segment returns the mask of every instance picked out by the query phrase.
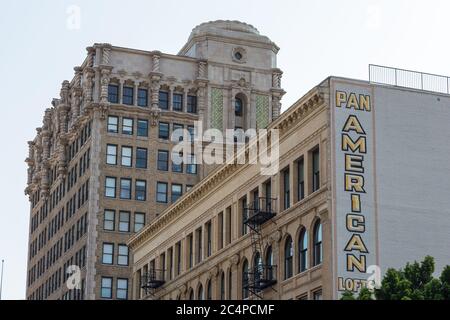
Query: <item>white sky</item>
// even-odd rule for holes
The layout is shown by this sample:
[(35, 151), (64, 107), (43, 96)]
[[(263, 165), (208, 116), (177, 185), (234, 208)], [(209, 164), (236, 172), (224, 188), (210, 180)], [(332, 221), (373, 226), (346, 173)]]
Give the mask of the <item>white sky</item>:
[[(32, 1), (16, 0), (2, 2), (0, 13), (0, 89), (2, 100), (0, 134), (3, 155), (0, 159), (1, 180), (0, 189), (0, 259), (6, 259), (2, 299), (24, 299), (25, 290), (29, 212), (29, 203), (23, 192), (26, 185), (26, 165), (24, 161), (28, 152), (27, 141), (35, 137), (35, 128), (41, 125), (44, 109), (50, 106), (51, 98), (58, 97), (61, 81), (73, 78), (73, 67), (81, 64), (86, 54), (85, 48), (96, 42), (106, 42), (119, 46), (161, 51), (176, 54), (187, 39), (192, 28), (205, 21), (221, 19), (239, 20), (252, 24), (279, 46), (278, 65), (284, 72), (282, 84), (287, 93), (283, 101), (284, 110), (311, 88), (329, 75), (368, 79), (368, 64), (373, 63), (446, 75), (450, 75), (449, 51), (450, 1), (436, 1), (392, 0), (384, 1), (352, 0), (334, 1), (276, 0), (176, 1), (98, 0), (84, 1), (48, 0)], [(76, 4), (81, 10), (81, 24), (79, 30), (70, 30), (67, 26), (67, 8)]]

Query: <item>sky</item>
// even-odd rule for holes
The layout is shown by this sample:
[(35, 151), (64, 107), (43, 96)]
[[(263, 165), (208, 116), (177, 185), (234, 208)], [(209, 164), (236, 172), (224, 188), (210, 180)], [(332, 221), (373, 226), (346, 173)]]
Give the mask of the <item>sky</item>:
[(86, 55), (86, 47), (96, 43), (110, 43), (114, 45), (176, 54), (186, 41), (192, 29), (200, 23), (219, 19), (244, 21), (251, 24), (277, 44), (281, 49), (278, 55), (278, 67), (284, 71), (282, 86), (287, 92), (283, 101), (283, 111), (314, 86), (330, 75), (368, 80), (368, 67), (370, 63), (446, 75), (450, 75), (449, 51), (450, 2), (446, 0), (439, 1), (391, 0), (385, 1), (363, 0), (314, 0), (242, 0), (138, 1), (94, 0), (86, 1), (46, 0), (34, 1), (3, 1), (0, 13), (0, 90), (2, 98), (0, 136), (3, 154), (0, 158), (0, 201), (0, 259), (5, 259), (2, 299), (25, 299), (29, 220), (29, 201), (24, 194), (27, 167), (24, 161), (28, 154), (27, 142), (35, 136), (35, 128), (41, 126), (43, 113), (50, 105), (52, 98), (58, 97), (62, 81), (73, 77), (73, 67), (81, 64)]

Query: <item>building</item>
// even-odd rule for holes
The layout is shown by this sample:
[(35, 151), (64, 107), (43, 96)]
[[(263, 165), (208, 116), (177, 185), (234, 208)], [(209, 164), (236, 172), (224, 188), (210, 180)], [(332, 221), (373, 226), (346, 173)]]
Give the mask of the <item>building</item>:
[(253, 26), (235, 21), (215, 21), (202, 24), (194, 28), (187, 42), (177, 55), (118, 47), (107, 44), (97, 44), (87, 48), (87, 56), (81, 66), (75, 68), (74, 79), (62, 83), (59, 99), (53, 99), (51, 108), (46, 109), (42, 125), (29, 145), (27, 194), (30, 201), (29, 253), (26, 298), (31, 299), (126, 299), (130, 297), (132, 268), (127, 243), (130, 236), (152, 221), (173, 202), (186, 193), (213, 169), (194, 163), (175, 164), (170, 161), (171, 149), (176, 142), (170, 134), (181, 127), (193, 135), (195, 121), (201, 120), (204, 128), (247, 128), (265, 127), (279, 116), (281, 99), (284, 93), (280, 86), (281, 72), (276, 65), (277, 46)]
[[(450, 219), (448, 190), (450, 190), (449, 140), (450, 136), (450, 94), (423, 90), (425, 81), (416, 89), (364, 81), (330, 77), (311, 90), (270, 125), (269, 129), (279, 129), (279, 170), (272, 176), (262, 175), (257, 165), (229, 163), (219, 167), (179, 200), (164, 211), (159, 218), (132, 237), (128, 243), (134, 258), (133, 299), (338, 299), (343, 290), (357, 291), (364, 286), (376, 284), (388, 267), (401, 268), (409, 261), (420, 260), (426, 255), (435, 256), (438, 273), (450, 260), (449, 241)], [(418, 73), (405, 73), (401, 79), (411, 81), (430, 76)], [(439, 83), (448, 89), (449, 78), (432, 77), (430, 83)], [(373, 73), (394, 74), (397, 70), (380, 68)]]

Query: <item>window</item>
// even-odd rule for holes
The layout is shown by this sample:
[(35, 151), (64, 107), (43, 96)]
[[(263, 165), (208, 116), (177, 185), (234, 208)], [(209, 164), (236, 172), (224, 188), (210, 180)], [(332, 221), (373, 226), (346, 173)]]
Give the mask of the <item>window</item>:
[(313, 294), (313, 300), (322, 300), (323, 298), (322, 294), (322, 290), (317, 290), (319, 291), (315, 291)]
[(146, 148), (137, 148), (136, 151), (136, 168), (140, 168), (145, 169), (147, 168), (147, 154), (148, 152)]
[(119, 244), (118, 247), (118, 260), (117, 264), (123, 266), (128, 266), (129, 263), (128, 258), (128, 249), (127, 245), (121, 244)]
[(180, 275), (181, 271), (182, 258), (181, 245), (181, 241), (178, 241), (175, 246), (176, 262), (176, 275)]
[(183, 141), (184, 130), (184, 126), (180, 124), (173, 124), (172, 141), (175, 142)]
[(314, 259), (313, 257), (314, 262), (314, 266), (316, 266), (322, 263), (322, 226), (320, 220), (315, 223), (315, 225), (313, 230), (314, 248), (314, 253), (313, 251)]
[(161, 139), (168, 140), (169, 138), (169, 125), (168, 123), (160, 122), (159, 125), (159, 138)]
[(108, 277), (102, 277), (101, 282), (101, 298), (110, 299), (112, 298), (112, 278)]
[(118, 103), (119, 101), (119, 87), (118, 85), (114, 85), (110, 84), (108, 87), (108, 101), (111, 103)]
[(238, 98), (235, 98), (235, 116), (238, 117), (242, 117), (243, 113), (243, 103), (242, 99)]
[(134, 230), (135, 232), (139, 232), (145, 225), (145, 214), (143, 213), (135, 213), (134, 226)]
[(225, 300), (225, 273), (222, 271), (220, 279), (220, 300)]
[(118, 126), (119, 118), (115, 116), (108, 116), (108, 118), (107, 129), (109, 133), (118, 133)]
[(192, 288), (191, 288), (189, 292), (189, 300), (194, 300), (195, 299), (194, 296), (194, 292)]
[(212, 285), (211, 280), (208, 280), (207, 284), (206, 293), (206, 300), (212, 300)]
[(148, 120), (137, 119), (137, 136), (146, 137), (148, 137)]
[(298, 248), (299, 248), (299, 272), (303, 272), (307, 270), (308, 266), (308, 238), (307, 233), (305, 228), (303, 228), (300, 233)]
[(233, 283), (233, 276), (231, 268), (230, 267), (228, 274), (228, 300), (232, 300), (232, 295), (233, 297), (232, 293), (233, 285), (232, 287)]
[(168, 257), (168, 276), (169, 280), (172, 280), (173, 278), (173, 247), (169, 248), (167, 253)]
[(249, 284), (249, 280), (248, 276), (249, 272), (248, 265), (248, 261), (246, 260), (244, 260), (242, 267), (242, 295), (243, 299), (248, 299), (249, 297), (249, 289), (248, 291)]
[(191, 233), (188, 237), (188, 257), (189, 255), (188, 263), (188, 267), (191, 268), (193, 267), (193, 236)]
[(122, 134), (129, 135), (133, 135), (133, 119), (129, 118), (123, 118), (122, 121)]
[(121, 165), (127, 167), (131, 167), (132, 165), (132, 147), (130, 147), (122, 146), (121, 151)]
[(312, 152), (312, 192), (319, 190), (320, 186), (320, 157), (319, 150), (318, 148)]
[(177, 201), (182, 195), (182, 185), (178, 184), (172, 184), (171, 189), (171, 202), (173, 203)]
[(266, 251), (265, 263), (268, 268), (269, 268), (267, 274), (268, 280), (273, 280), (274, 278), (274, 269), (272, 268), (273, 266), (273, 255), (272, 246), (269, 246)]
[(120, 198), (123, 199), (131, 199), (131, 179), (123, 178), (121, 178), (120, 181)]
[(130, 230), (130, 212), (122, 211), (120, 211), (119, 216), (119, 231), (122, 232), (129, 232)]
[(246, 235), (248, 231), (248, 227), (245, 223), (248, 217), (247, 216), (247, 197), (243, 197), (240, 201), (240, 208), (242, 220), (241, 223), (241, 235)]
[(198, 288), (197, 300), (204, 300), (203, 287), (201, 283)]
[(103, 244), (102, 263), (111, 265), (113, 264), (114, 248), (114, 244), (110, 243), (103, 243)]
[(143, 107), (147, 107), (148, 105), (148, 90), (146, 89), (140, 89), (142, 88), (138, 89), (138, 106)]
[(146, 181), (144, 180), (136, 180), (135, 185), (135, 199), (139, 201), (145, 201), (146, 199)]
[(104, 213), (104, 222), (103, 226), (104, 230), (113, 231), (115, 230), (115, 211), (111, 210), (105, 210)]
[[(176, 153), (172, 153), (172, 172), (181, 173), (183, 172), (183, 164), (182, 160), (183, 156), (183, 153), (179, 153), (178, 158), (180, 159), (176, 159), (177, 155)], [(181, 160), (180, 164), (179, 162), (178, 164), (178, 160)]]
[(157, 182), (157, 202), (162, 203), (167, 203), (167, 191), (168, 184), (163, 182)]
[(284, 208), (285, 210), (289, 208), (290, 206), (290, 178), (289, 169), (285, 169), (282, 173), (283, 181), (283, 200)]
[(168, 164), (169, 152), (164, 150), (158, 150), (157, 169), (161, 171), (168, 171)]
[(115, 198), (116, 196), (116, 178), (112, 177), (106, 177), (105, 182), (105, 196), (111, 198)]
[(159, 107), (164, 110), (168, 110), (168, 92), (160, 91), (159, 92)]
[(187, 100), (187, 112), (190, 113), (197, 113), (197, 98), (196, 96), (188, 95)]
[(200, 227), (196, 232), (196, 240), (197, 250), (196, 263), (200, 263), (201, 262), (203, 257), (202, 246), (202, 240), (203, 242), (202, 235), (202, 228)]
[(193, 142), (195, 138), (195, 127), (193, 126), (187, 126), (187, 129), (189, 133), (189, 139), (190, 139), (189, 141)]
[(284, 253), (285, 263), (285, 267), (284, 278), (285, 280), (291, 278), (293, 275), (293, 250), (292, 237), (288, 236), (285, 241)]
[(174, 92), (173, 97), (173, 110), (176, 111), (182, 111), (183, 107), (183, 95), (181, 94), (175, 94)]
[(113, 165), (117, 165), (117, 145), (113, 145), (109, 144), (107, 146), (107, 164)]
[(207, 222), (205, 227), (206, 229), (206, 253), (207, 257), (211, 256), (212, 252), (212, 224), (210, 220), (209, 222)]
[(117, 294), (117, 299), (124, 300), (126, 300), (128, 297), (128, 279), (117, 279), (117, 291), (116, 296)]
[(304, 199), (305, 197), (304, 175), (304, 162), (303, 158), (297, 161), (297, 200), (300, 201)]
[(189, 154), (187, 159), (188, 161), (186, 168), (186, 172), (190, 174), (197, 174), (197, 167), (195, 155), (191, 154)]
[(122, 100), (123, 104), (129, 105), (133, 105), (134, 103), (134, 88), (132, 87), (123, 86), (123, 93)]

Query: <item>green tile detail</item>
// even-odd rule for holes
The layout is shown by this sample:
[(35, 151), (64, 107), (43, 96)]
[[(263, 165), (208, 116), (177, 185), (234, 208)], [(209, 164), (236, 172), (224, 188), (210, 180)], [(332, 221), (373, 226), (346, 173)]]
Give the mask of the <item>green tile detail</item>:
[(261, 95), (256, 95), (256, 120), (257, 128), (266, 128), (269, 124), (269, 96)]
[(211, 105), (212, 109), (211, 114), (211, 127), (217, 129), (222, 130), (223, 128), (223, 110), (224, 106), (223, 101), (223, 93), (222, 89), (215, 88), (211, 88)]

